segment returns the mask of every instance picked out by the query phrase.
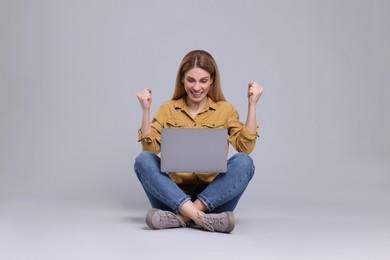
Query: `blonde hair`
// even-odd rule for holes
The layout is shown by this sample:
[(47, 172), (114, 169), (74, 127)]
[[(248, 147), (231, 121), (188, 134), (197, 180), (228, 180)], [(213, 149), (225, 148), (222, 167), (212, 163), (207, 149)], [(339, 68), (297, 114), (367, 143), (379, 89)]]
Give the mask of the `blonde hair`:
[(186, 92), (184, 88), (184, 84), (182, 80), (187, 72), (193, 68), (200, 68), (206, 71), (210, 74), (212, 83), (209, 90), (208, 95), (214, 102), (221, 101), (225, 101), (225, 99), (221, 87), (221, 83), (219, 71), (216, 63), (212, 56), (208, 52), (201, 50), (194, 50), (185, 55), (179, 67), (176, 78), (175, 90), (173, 95), (172, 100), (177, 100), (184, 96)]

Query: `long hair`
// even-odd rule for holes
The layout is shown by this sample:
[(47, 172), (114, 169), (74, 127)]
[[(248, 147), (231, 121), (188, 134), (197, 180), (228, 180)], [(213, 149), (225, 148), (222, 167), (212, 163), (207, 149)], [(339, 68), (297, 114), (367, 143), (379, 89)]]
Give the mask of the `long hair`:
[(186, 54), (181, 63), (177, 72), (175, 88), (172, 100), (176, 100), (182, 98), (186, 93), (184, 86), (183, 80), (185, 73), (194, 68), (200, 68), (206, 71), (210, 74), (212, 83), (209, 90), (208, 95), (214, 102), (225, 101), (225, 99), (221, 87), (221, 83), (219, 71), (216, 63), (212, 56), (208, 52), (201, 50), (194, 50)]

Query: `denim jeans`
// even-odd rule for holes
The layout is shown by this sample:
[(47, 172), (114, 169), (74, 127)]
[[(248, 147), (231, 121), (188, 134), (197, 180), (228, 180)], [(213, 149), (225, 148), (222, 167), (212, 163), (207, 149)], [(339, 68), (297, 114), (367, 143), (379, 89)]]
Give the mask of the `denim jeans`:
[[(253, 176), (255, 168), (252, 160), (250, 156), (244, 153), (237, 153), (228, 159), (227, 170), (225, 173), (221, 173), (202, 191), (194, 195), (207, 206), (209, 213), (218, 213), (226, 211), (233, 211), (243, 193)], [(170, 211), (177, 212), (180, 206), (187, 201), (191, 200), (191, 196), (187, 194), (175, 183), (171, 179), (165, 172), (161, 172), (160, 167), (160, 157), (146, 150), (138, 155), (135, 161), (134, 168), (135, 172), (143, 187), (152, 207)]]

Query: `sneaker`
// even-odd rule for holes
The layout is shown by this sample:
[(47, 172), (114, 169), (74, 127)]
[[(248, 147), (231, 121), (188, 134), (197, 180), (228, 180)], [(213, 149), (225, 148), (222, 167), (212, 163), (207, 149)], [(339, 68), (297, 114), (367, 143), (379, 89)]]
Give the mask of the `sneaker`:
[(174, 214), (173, 212), (160, 210), (160, 209), (153, 208), (148, 211), (148, 212), (146, 216), (146, 222), (148, 226), (152, 229), (161, 229), (172, 228), (183, 227), (187, 226), (185, 224), (178, 215)]
[(204, 216), (200, 217), (199, 217), (203, 223), (203, 226), (206, 230), (211, 231), (221, 232), (225, 233), (229, 233), (234, 229), (235, 225), (234, 215), (233, 212), (222, 212), (224, 213), (214, 214), (205, 214)]

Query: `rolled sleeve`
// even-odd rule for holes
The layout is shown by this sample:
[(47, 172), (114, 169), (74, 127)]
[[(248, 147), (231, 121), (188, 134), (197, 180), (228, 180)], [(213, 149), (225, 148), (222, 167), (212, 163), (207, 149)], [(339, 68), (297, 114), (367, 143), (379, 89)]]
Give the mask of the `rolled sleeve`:
[(229, 141), (238, 152), (243, 152), (248, 154), (252, 152), (255, 146), (257, 138), (259, 135), (259, 128), (257, 125), (255, 133), (251, 131), (246, 128), (245, 124), (241, 123), (238, 118), (238, 112), (232, 106), (228, 122), (229, 136)]
[(229, 139), (230, 139), (230, 143), (234, 146), (237, 151), (246, 153), (248, 154), (252, 152), (255, 146), (258, 135), (258, 127), (256, 131), (257, 132), (252, 132), (245, 127), (245, 125), (243, 125), (241, 129), (234, 135), (231, 135)]
[(152, 142), (152, 138), (148, 135), (143, 135), (141, 129), (139, 129), (138, 132), (138, 142), (146, 142), (150, 143)]
[(153, 132), (153, 131), (146, 135), (142, 134), (141, 130), (139, 128), (138, 133), (138, 143), (139, 141), (142, 145), (143, 152), (144, 151), (148, 151), (152, 152), (156, 154), (160, 153), (160, 141)]
[(253, 140), (257, 139), (258, 136), (259, 138), (259, 127), (258, 125), (255, 132), (253, 132), (247, 129), (245, 125), (243, 127), (242, 133), (242, 137), (249, 141), (253, 141)]

